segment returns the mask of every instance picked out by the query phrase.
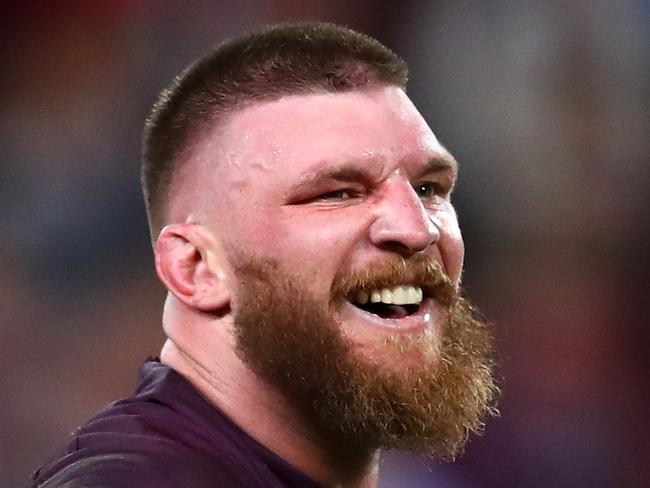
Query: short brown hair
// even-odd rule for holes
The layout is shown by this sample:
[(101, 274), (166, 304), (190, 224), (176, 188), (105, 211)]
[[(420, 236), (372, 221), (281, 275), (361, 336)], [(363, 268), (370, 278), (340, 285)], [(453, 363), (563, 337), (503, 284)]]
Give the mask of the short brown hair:
[(223, 43), (185, 69), (159, 96), (145, 125), (143, 140), (143, 158), (141, 179), (151, 234), (154, 241), (165, 222), (168, 195), (177, 159), (195, 141), (214, 127), (219, 120), (236, 110), (256, 102), (274, 100), (285, 95), (321, 92), (345, 92), (377, 84), (395, 85), (405, 89), (408, 76), (407, 63), (375, 39), (342, 26), (324, 23), (297, 23), (270, 26), (261, 30)]

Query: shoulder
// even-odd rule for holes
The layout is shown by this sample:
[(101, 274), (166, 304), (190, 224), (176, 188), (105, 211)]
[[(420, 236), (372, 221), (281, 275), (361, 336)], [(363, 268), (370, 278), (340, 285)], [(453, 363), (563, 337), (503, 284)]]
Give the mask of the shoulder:
[(129, 398), (113, 403), (72, 434), (52, 460), (36, 471), (32, 477), (32, 488), (121, 487), (161, 488), (184, 487), (247, 487), (314, 486), (306, 477), (251, 438), (216, 407), (210, 404), (178, 373), (156, 362), (146, 362), (141, 369), (140, 382), (134, 395)]
[(81, 456), (45, 477), (37, 476), (32, 485), (33, 488), (97, 488), (101, 487), (122, 488), (132, 487), (151, 488), (172, 488), (189, 486), (199, 488), (205, 488), (219, 486), (240, 486), (237, 479), (232, 477), (227, 470), (208, 469), (183, 457), (170, 452), (164, 453), (158, 452), (154, 455), (141, 451), (97, 453)]
[(116, 403), (95, 417), (73, 434), (52, 461), (39, 469), (33, 477), (32, 487), (52, 488), (101, 487), (148, 487), (165, 488), (190, 486), (198, 488), (220, 486), (245, 486), (240, 478), (245, 474), (237, 468), (230, 452), (232, 447), (223, 439), (216, 439), (198, 425), (164, 405), (153, 403), (135, 405), (127, 403)]

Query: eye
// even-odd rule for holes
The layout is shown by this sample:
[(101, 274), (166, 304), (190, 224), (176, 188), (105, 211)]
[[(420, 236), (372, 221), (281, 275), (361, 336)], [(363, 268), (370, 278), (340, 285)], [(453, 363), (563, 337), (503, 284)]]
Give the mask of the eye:
[(344, 201), (353, 198), (353, 192), (350, 190), (338, 190), (323, 194), (317, 197), (317, 200)]
[(419, 197), (423, 199), (430, 198), (440, 192), (440, 188), (438, 184), (431, 182), (425, 182), (414, 185), (414, 189), (416, 193)]
[(364, 191), (360, 189), (344, 188), (344, 189), (329, 191), (322, 193), (315, 192), (314, 196), (294, 199), (291, 203), (293, 205), (313, 204), (330, 207), (336, 207), (357, 202), (364, 195)]

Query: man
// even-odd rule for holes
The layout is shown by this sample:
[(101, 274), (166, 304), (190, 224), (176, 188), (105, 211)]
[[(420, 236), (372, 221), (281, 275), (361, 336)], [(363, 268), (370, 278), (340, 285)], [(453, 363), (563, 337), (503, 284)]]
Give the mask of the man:
[(437, 139), (404, 92), (408, 73), (403, 61), (375, 40), (342, 27), (325, 24), (279, 25), (224, 44), (188, 68), (160, 96), (145, 127), (143, 185), (155, 252), (157, 274), (169, 291), (162, 316), (167, 339), (159, 359), (144, 363), (135, 395), (110, 406), (71, 436), (59, 457), (35, 473), (33, 486), (114, 486), (197, 487), (220, 486), (376, 486), (380, 448), (405, 449), (443, 459), (454, 458), (470, 434), (482, 430), (485, 413), (494, 413), (495, 387), (491, 379), (490, 342), (485, 327), (459, 293), (464, 247), (450, 196), (457, 176), (457, 163)]

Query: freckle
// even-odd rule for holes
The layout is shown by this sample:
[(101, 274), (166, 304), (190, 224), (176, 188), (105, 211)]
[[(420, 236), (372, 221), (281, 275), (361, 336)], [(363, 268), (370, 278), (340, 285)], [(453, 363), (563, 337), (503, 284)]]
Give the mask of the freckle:
[(233, 190), (237, 190), (235, 191), (241, 192), (248, 186), (249, 186), (247, 181), (245, 180), (235, 180), (231, 183), (230, 188)]

